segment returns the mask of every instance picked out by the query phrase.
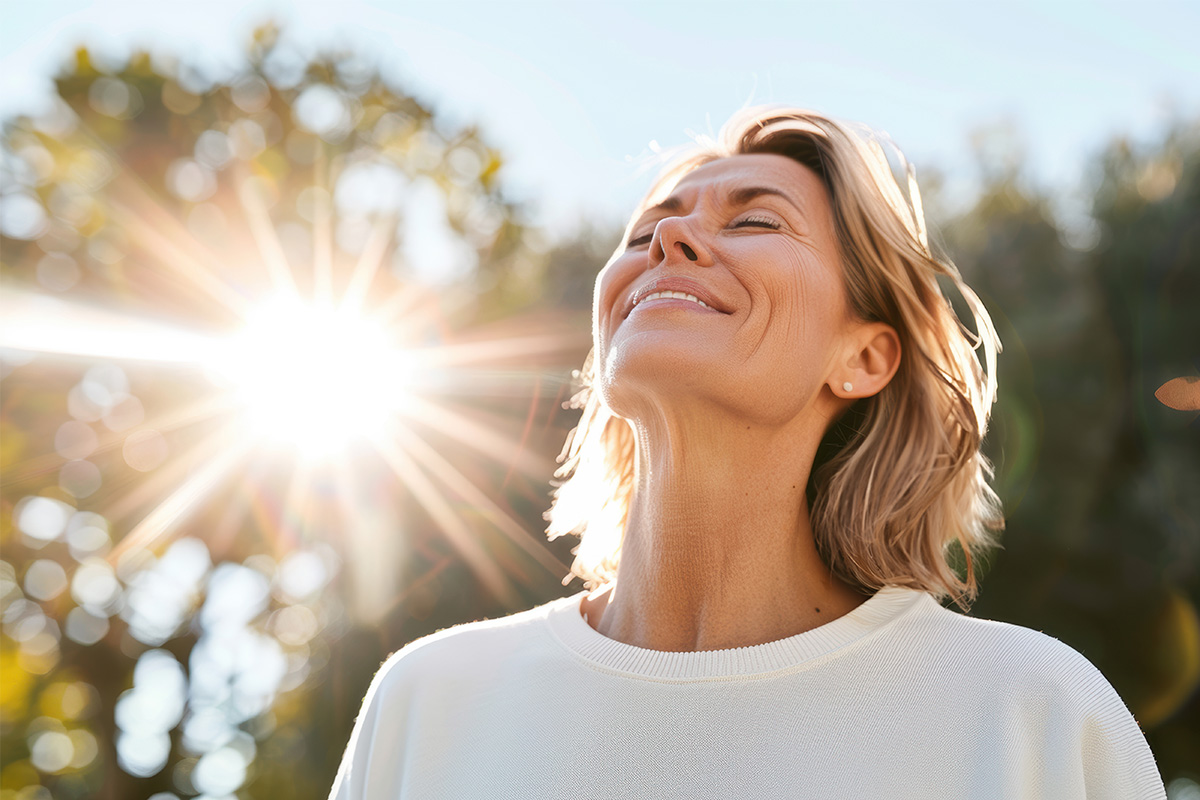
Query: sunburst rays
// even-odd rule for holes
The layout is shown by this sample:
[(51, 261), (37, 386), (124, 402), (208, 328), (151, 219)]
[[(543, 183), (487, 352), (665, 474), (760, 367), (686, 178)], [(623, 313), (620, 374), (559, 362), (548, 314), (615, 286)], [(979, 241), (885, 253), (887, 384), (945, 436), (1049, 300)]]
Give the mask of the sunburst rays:
[[(313, 205), (311, 281), (299, 280), (259, 186), (244, 170), (233, 169), (232, 216), (241, 220), (254, 250), (240, 254), (245, 272), (232, 275), (226, 258), (204, 244), (107, 148), (101, 149), (117, 170), (107, 190), (108, 221), (157, 276), (168, 276), (175, 293), (167, 307), (213, 305), (225, 321), (251, 321), (272, 298), (374, 326), (383, 334), (367, 356), (361, 340), (342, 344), (336, 388), (350, 394), (329, 395), (352, 418), (322, 422), (346, 425), (365, 414), (353, 393), (384, 393), (368, 428), (354, 430), (379, 458), (375, 467), (362, 463), (362, 451), (332, 447), (311, 458), (265, 458), (263, 450), (285, 453), (287, 447), (264, 436), (262, 422), (248, 424), (245, 373), (146, 420), (146, 425), (165, 432), (206, 424), (204, 437), (134, 483), (106, 502), (108, 517), (129, 530), (108, 557), (115, 563), (132, 550), (157, 547), (189, 525), (197, 512), (224, 492), (235, 495), (218, 524), (218, 537), (227, 539), (249, 518), (263, 519), (253, 486), (279, 476), (279, 461), (291, 470), (275, 514), (266, 514), (277, 551), (296, 546), (304, 535), (314, 481), (331, 474), (344, 526), (370, 529), (358, 484), (364, 471), (384, 465), (429, 517), (488, 590), (506, 605), (519, 602), (514, 582), (488, 550), (471, 520), (460, 512), (465, 504), (558, 578), (568, 567), (506, 510), (495, 491), (474, 481), (420, 433), (423, 429), (496, 464), (500, 473), (547, 477), (552, 466), (525, 449), (524, 443), (450, 406), (450, 397), (534, 396), (537, 390), (557, 391), (562, 380), (527, 367), (502, 368), (549, 355), (575, 356), (583, 342), (560, 332), (525, 333), (499, 340), (417, 346), (415, 335), (440, 315), (427, 290), (413, 290), (383, 276), (382, 264), (395, 245), (396, 215), (379, 213), (338, 291), (340, 261), (335, 255), (334, 216), (327, 162), (318, 157), (314, 170), (320, 190)], [(192, 370), (197, 378), (221, 372), (250, 340), (227, 333), (168, 324), (100, 303), (67, 302), (14, 286), (4, 287), (0, 347), (64, 357), (159, 364)], [(303, 352), (288, 349), (304, 342), (279, 340), (251, 355), (250, 373), (291, 361), (297, 376), (314, 367)], [(354, 371), (394, 371), (402, 361), (409, 372), (401, 386), (354, 382)], [(330, 316), (299, 317), (299, 325), (328, 325)], [(290, 399), (286, 387), (272, 399), (277, 414)], [(308, 375), (309, 387), (321, 386), (329, 375)], [(290, 426), (310, 426), (318, 421), (310, 417), (290, 420)], [(116, 447), (121, 436), (111, 436), (100, 449)], [(143, 292), (147, 298), (165, 290), (158, 285)], [(37, 467), (33, 462), (17, 465), (18, 473)]]

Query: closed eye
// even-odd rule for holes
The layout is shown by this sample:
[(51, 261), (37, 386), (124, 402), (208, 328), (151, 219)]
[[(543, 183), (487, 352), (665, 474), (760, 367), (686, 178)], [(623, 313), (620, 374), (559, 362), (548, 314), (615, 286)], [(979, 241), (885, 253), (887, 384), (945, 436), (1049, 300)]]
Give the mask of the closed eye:
[[(778, 229), (781, 227), (780, 223), (768, 217), (760, 216), (753, 216), (737, 221), (732, 227), (742, 227), (746, 226), (767, 228), (772, 229)], [(649, 243), (653, 238), (653, 232), (630, 239), (627, 243), (626, 248), (637, 247)]]
[(780, 223), (768, 217), (757, 216), (753, 216), (741, 220), (734, 224), (734, 227), (753, 226), (774, 229), (778, 229), (781, 227)]

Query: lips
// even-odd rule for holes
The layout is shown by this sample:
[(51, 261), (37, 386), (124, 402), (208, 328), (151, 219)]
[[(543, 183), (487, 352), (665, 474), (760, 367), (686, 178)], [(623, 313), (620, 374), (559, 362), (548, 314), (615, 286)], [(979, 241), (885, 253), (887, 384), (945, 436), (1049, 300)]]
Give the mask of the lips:
[(622, 313), (622, 319), (626, 318), (637, 304), (651, 295), (658, 293), (677, 292), (689, 295), (699, 300), (711, 309), (721, 313), (727, 314), (731, 311), (706, 288), (692, 279), (673, 277), (662, 277), (642, 285), (628, 298)]

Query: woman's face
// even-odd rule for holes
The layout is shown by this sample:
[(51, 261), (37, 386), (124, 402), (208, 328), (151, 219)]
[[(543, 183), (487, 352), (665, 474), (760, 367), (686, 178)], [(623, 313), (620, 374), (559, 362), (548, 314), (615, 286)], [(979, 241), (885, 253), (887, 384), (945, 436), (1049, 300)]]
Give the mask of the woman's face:
[(723, 405), (750, 423), (776, 424), (793, 419), (814, 401), (839, 360), (847, 358), (844, 335), (850, 325), (829, 198), (821, 179), (808, 168), (780, 154), (736, 155), (705, 164), (682, 177), (666, 199), (633, 221), (629, 240), (598, 276), (594, 313), (599, 388), (607, 405), (620, 416), (635, 420), (651, 406), (702, 401)]

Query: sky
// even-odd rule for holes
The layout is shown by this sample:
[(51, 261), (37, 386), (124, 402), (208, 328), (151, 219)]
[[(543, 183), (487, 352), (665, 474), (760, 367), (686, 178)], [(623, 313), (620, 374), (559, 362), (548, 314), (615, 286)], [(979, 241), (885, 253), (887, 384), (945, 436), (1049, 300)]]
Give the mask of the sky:
[(511, 196), (528, 204), (531, 217), (555, 232), (567, 232), (582, 222), (621, 223), (652, 178), (655, 150), (686, 144), (692, 132), (715, 133), (730, 114), (749, 103), (786, 103), (865, 123), (889, 133), (918, 168), (944, 174), (949, 197), (966, 203), (979, 176), (971, 142), (974, 131), (1008, 125), (1032, 183), (1066, 196), (1083, 181), (1086, 163), (1115, 135), (1151, 142), (1172, 119), (1200, 119), (1200, 4), (1188, 0), (991, 2), (749, 2), (459, 1), (345, 0), (325, 2), (106, 0), (0, 0), (0, 118), (38, 110), (52, 91), (51, 78), (79, 43), (117, 59), (134, 47), (170, 53), (209, 70), (236, 69), (252, 28), (272, 18), (283, 24), (286, 37), (304, 52), (346, 43), (377, 60), (383, 70), (454, 124), (477, 123), (488, 140), (507, 155), (506, 185)]

